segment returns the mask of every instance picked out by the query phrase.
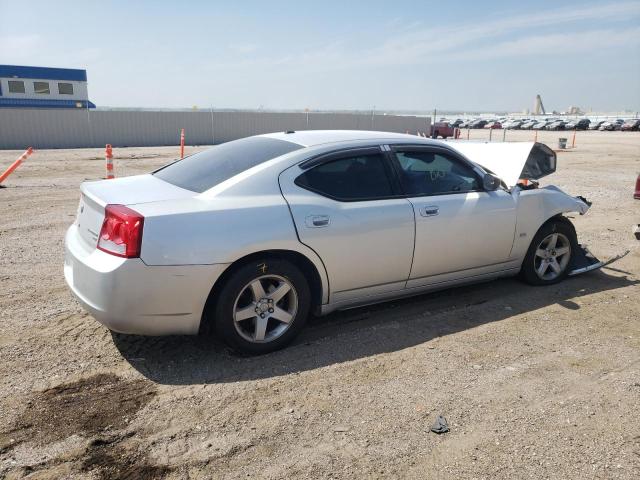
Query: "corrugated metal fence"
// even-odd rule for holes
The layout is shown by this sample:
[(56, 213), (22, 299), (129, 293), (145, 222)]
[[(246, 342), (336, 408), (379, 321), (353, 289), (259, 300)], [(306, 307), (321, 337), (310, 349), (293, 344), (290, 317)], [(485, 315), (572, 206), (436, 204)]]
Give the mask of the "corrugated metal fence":
[(409, 116), (311, 112), (307, 113), (220, 111), (211, 110), (185, 111), (97, 110), (0, 109), (0, 149), (51, 148), (101, 147), (108, 143), (116, 147), (174, 145), (179, 143), (180, 128), (185, 128), (187, 145), (200, 145), (217, 144), (252, 135), (289, 130), (332, 129), (374, 130), (405, 133), (429, 132), (430, 118)]

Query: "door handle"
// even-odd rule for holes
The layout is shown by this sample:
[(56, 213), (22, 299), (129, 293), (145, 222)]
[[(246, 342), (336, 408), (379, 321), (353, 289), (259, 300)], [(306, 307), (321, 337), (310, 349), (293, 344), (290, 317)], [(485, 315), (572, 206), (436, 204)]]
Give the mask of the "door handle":
[(431, 205), (433, 206), (427, 206), (420, 208), (420, 212), (421, 216), (427, 217), (431, 216), (435, 216), (439, 214), (439, 206), (435, 206)]
[(330, 222), (330, 217), (327, 215), (310, 215), (305, 218), (305, 223), (307, 227), (316, 228), (329, 226)]

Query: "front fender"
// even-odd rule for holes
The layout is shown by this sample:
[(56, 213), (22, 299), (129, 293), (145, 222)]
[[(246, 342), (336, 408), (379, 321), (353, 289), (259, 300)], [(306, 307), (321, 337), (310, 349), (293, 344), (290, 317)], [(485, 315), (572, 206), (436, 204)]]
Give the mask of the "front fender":
[(516, 189), (513, 193), (517, 198), (517, 214), (516, 229), (512, 251), (511, 259), (523, 259), (533, 238), (541, 226), (548, 220), (556, 215), (575, 212), (584, 215), (591, 206), (581, 199), (569, 195), (556, 186), (551, 185), (542, 188), (527, 190)]
[(590, 206), (582, 199), (577, 197), (573, 197), (567, 194), (556, 186), (551, 185), (533, 191), (544, 192), (541, 196), (543, 203), (543, 212), (546, 212), (546, 218), (540, 225), (553, 216), (563, 213), (569, 213), (574, 212), (583, 215), (589, 210)]

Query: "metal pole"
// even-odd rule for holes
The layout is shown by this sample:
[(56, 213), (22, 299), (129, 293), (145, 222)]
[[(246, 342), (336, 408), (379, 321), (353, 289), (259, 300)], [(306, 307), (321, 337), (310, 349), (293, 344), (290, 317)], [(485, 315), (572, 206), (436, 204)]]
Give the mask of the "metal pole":
[(93, 147), (93, 135), (91, 122), (90, 117), (90, 112), (88, 102), (87, 100), (87, 109), (86, 107), (87, 115), (88, 128), (89, 138), (89, 143), (90, 143), (89, 147)]
[(506, 134), (506, 129), (503, 128), (503, 136), (502, 141), (505, 142)]
[(375, 110), (376, 106), (374, 104), (373, 107), (371, 115), (371, 127), (373, 131), (374, 129), (374, 122)]
[(211, 106), (211, 118), (212, 136), (212, 145), (215, 145), (215, 137), (214, 118), (214, 113), (213, 106)]
[(433, 123), (431, 126), (431, 138), (436, 138), (435, 135), (435, 127), (436, 121), (437, 109), (434, 109), (433, 118)]
[(493, 128), (490, 128), (489, 131), (489, 142), (493, 141), (492, 140), (492, 134)]

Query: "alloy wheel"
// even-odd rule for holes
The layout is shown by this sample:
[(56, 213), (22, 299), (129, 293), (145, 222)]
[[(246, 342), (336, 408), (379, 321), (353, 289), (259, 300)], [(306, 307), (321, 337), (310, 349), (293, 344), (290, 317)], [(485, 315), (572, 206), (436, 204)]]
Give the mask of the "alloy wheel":
[(239, 335), (246, 340), (253, 343), (265, 343), (275, 340), (283, 335), (290, 327), (296, 315), (298, 307), (298, 295), (292, 283), (287, 279), (278, 275), (266, 275), (256, 278), (244, 286), (235, 300), (233, 313), (234, 325)]
[(536, 250), (534, 258), (534, 270), (539, 278), (546, 281), (551, 281), (557, 279), (567, 268), (571, 255), (571, 244), (567, 236), (561, 233), (556, 232), (547, 236), (541, 241)]

